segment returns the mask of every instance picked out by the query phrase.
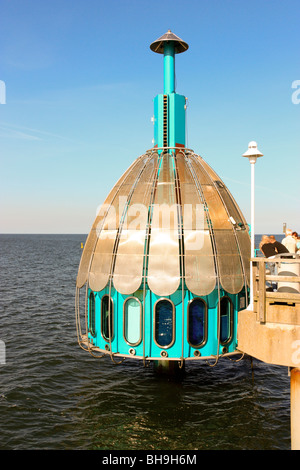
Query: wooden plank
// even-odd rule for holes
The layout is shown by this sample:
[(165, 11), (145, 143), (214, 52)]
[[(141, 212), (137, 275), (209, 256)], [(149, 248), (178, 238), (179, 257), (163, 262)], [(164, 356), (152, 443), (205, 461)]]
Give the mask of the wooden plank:
[(258, 275), (258, 267), (255, 265), (253, 265), (251, 274), (252, 278), (253, 288), (253, 297), (255, 297), (257, 295), (258, 289), (259, 276)]
[(274, 263), (277, 267), (284, 263), (300, 264), (300, 259), (291, 259), (287, 258), (277, 259), (271, 259), (261, 257), (263, 258), (251, 258), (252, 263), (253, 289), (253, 296), (254, 304), (253, 309), (257, 314), (257, 320), (262, 323), (266, 323), (268, 311), (270, 307), (270, 303), (274, 303), (278, 302), (282, 305), (294, 305), (298, 308), (300, 301), (300, 293), (278, 292), (266, 291), (266, 281), (271, 281), (279, 283), (283, 282), (300, 283), (300, 276), (295, 275), (291, 276), (271, 275), (266, 273), (267, 263)]
[(284, 300), (294, 302), (300, 302), (300, 294), (298, 293), (278, 292), (266, 292), (266, 298), (269, 298), (276, 302), (276, 300), (280, 301)]
[(280, 258), (251, 258), (251, 262), (252, 261), (256, 263), (274, 263), (278, 264), (282, 263), (286, 263), (291, 264), (289, 263), (296, 264), (300, 264), (300, 259), (286, 258), (278, 259)]
[(287, 282), (295, 282), (299, 283), (300, 281), (300, 276), (289, 276), (271, 275), (266, 275), (266, 279), (268, 282), (268, 280), (280, 282), (282, 281)]
[[(300, 276), (287, 276), (273, 275), (269, 275), (267, 273), (265, 277), (266, 281), (273, 281), (282, 282), (280, 281), (289, 282), (294, 282), (299, 283), (300, 281)], [(257, 275), (254, 275), (254, 278), (257, 282), (259, 279), (259, 274), (255, 274)]]

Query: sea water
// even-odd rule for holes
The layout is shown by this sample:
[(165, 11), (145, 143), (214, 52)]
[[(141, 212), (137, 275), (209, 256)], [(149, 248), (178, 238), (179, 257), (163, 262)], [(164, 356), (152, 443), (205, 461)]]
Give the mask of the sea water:
[(290, 385), (287, 367), (269, 365), (248, 357), (238, 362), (231, 359), (220, 359), (216, 366), (211, 363), (187, 363), (184, 376), (180, 380), (156, 375), (152, 367), (144, 367), (140, 361), (126, 360), (120, 365), (113, 364), (110, 358), (96, 359), (78, 347), (75, 322), (75, 285), (78, 267), (86, 235), (4, 235), (0, 236), (0, 359), (0, 449), (17, 450), (29, 449), (140, 450), (154, 451), (220, 449), (228, 450), (275, 449), (290, 450)]

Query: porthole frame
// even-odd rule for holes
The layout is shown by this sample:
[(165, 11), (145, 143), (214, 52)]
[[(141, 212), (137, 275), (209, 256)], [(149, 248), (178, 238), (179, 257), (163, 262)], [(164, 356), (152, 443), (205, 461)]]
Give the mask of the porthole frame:
[[(95, 337), (96, 335), (96, 298), (95, 293), (91, 290), (88, 297), (88, 331), (91, 336)], [(91, 297), (93, 297), (93, 310), (91, 313)], [(90, 320), (93, 319), (93, 321)]]
[[(175, 306), (172, 300), (169, 299), (165, 297), (162, 297), (155, 302), (153, 308), (153, 338), (154, 342), (159, 348), (164, 349), (168, 349), (174, 345), (175, 341), (175, 330), (176, 332), (175, 323)], [(157, 304), (162, 301), (166, 301), (169, 302), (172, 306), (172, 341), (167, 345), (163, 346), (161, 345), (157, 342), (155, 332), (156, 334), (156, 327), (155, 329), (156, 323), (156, 312)]]
[[(114, 302), (112, 298), (108, 294), (104, 294), (101, 299), (100, 311), (101, 319), (101, 334), (103, 338), (106, 342), (109, 342), (113, 340), (114, 336)], [(111, 303), (111, 309), (110, 313), (111, 321), (111, 338), (105, 336), (104, 332), (103, 311), (103, 301), (106, 296), (110, 301)], [(108, 322), (109, 320), (109, 314), (108, 316)]]
[[(141, 343), (142, 339), (142, 305), (141, 300), (134, 296), (129, 296), (131, 297), (126, 298), (123, 305), (123, 336), (124, 340), (128, 345), (133, 346), (137, 346)], [(127, 337), (126, 339), (125, 328), (126, 327), (125, 320), (125, 312), (126, 304), (130, 299), (134, 299), (137, 301), (138, 301), (140, 308), (140, 321), (139, 319), (140, 327), (140, 336), (138, 341), (134, 343), (128, 341)]]
[[(191, 299), (190, 299), (187, 306), (187, 341), (190, 346), (196, 349), (201, 348), (207, 343), (208, 337), (208, 308), (207, 303), (203, 298), (199, 297), (195, 297)], [(189, 337), (189, 332), (190, 312), (190, 306), (195, 300), (199, 300), (203, 303), (205, 307), (204, 318), (204, 338), (202, 342), (197, 344), (192, 344)]]
[[(220, 302), (218, 306), (218, 311), (220, 323), (220, 329), (219, 334), (220, 344), (223, 346), (227, 345), (232, 341), (233, 335), (234, 314), (234, 305), (232, 299), (227, 295), (225, 295), (220, 298)], [(229, 329), (229, 334), (230, 332), (228, 339), (225, 341), (221, 341), (221, 301), (227, 299), (229, 302), (230, 306), (230, 310)]]

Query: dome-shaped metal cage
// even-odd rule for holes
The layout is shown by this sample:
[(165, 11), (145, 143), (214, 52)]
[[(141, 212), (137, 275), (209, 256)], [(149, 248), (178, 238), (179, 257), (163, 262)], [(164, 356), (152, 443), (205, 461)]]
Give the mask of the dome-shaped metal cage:
[[(109, 193), (96, 218), (85, 244), (79, 267), (76, 285), (76, 321), (79, 345), (98, 357), (108, 355), (114, 360), (118, 357), (133, 357), (145, 361), (163, 359), (180, 361), (213, 358), (237, 353), (237, 313), (248, 305), (248, 297), (250, 262), (250, 240), (247, 224), (238, 206), (226, 186), (212, 169), (201, 157), (185, 147), (184, 135), (185, 131), (185, 98), (175, 93), (168, 80), (164, 94), (157, 96), (154, 102), (155, 114), (155, 146), (134, 161)], [(153, 43), (159, 53), (165, 52), (167, 76), (172, 76), (174, 54), (187, 49), (186, 43), (168, 32), (168, 37), (163, 37)], [(80, 292), (83, 287), (85, 292), (82, 308)], [(175, 45), (172, 52), (172, 40)]]
[[(249, 278), (250, 240), (247, 224), (238, 206), (224, 183), (203, 159), (188, 149), (174, 149), (169, 153), (158, 153), (158, 149), (152, 149), (137, 158), (112, 189), (95, 220), (84, 247), (77, 277), (77, 291), (86, 285), (86, 307), (85, 311), (87, 331), (79, 334), (81, 344), (89, 349), (107, 354), (153, 359), (160, 357), (180, 359), (209, 357), (224, 353), (236, 352), (236, 312), (247, 305)], [(160, 299), (168, 299), (170, 313), (157, 315), (154, 307)], [(161, 344), (155, 334), (164, 335), (163, 326), (158, 323), (169, 322), (165, 328), (172, 340), (166, 344)], [(190, 303), (196, 299), (202, 300), (192, 318), (189, 311)], [(226, 299), (225, 312), (221, 311), (220, 299)], [(201, 341), (192, 342), (191, 338), (198, 336)], [(191, 330), (191, 320), (195, 328), (199, 332)], [(111, 300), (103, 305), (103, 298)], [(220, 330), (226, 324), (226, 332)]]

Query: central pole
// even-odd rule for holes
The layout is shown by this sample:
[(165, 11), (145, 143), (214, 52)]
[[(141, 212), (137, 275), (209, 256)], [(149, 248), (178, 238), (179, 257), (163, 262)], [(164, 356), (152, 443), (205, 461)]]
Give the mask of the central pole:
[[(255, 254), (255, 166), (256, 158), (254, 158), (250, 160), (251, 172), (251, 258), (254, 258)], [(253, 264), (251, 260), (250, 265), (250, 302), (249, 309), (253, 309), (254, 302), (253, 295), (253, 281), (252, 268)]]
[(185, 96), (177, 94), (175, 90), (175, 55), (185, 52), (188, 48), (188, 44), (181, 39), (169, 30), (165, 34), (152, 43), (151, 42), (150, 48), (153, 52), (158, 53), (163, 55), (163, 68), (164, 72), (163, 81), (163, 94), (158, 94), (154, 99), (154, 114), (153, 118), (154, 126), (154, 132), (153, 147), (157, 147), (160, 154), (164, 148), (164, 152), (171, 154), (174, 148), (179, 147), (185, 148), (186, 128), (186, 100)]
[(168, 94), (175, 93), (175, 52), (174, 43), (172, 42), (167, 42), (164, 46), (164, 95)]

